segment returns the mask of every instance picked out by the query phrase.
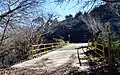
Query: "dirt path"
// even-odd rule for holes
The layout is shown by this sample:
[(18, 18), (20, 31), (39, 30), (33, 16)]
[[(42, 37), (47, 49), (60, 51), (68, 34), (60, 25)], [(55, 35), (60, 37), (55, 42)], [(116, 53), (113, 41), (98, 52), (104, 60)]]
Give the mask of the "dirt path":
[[(77, 55), (77, 52), (75, 48), (77, 48), (81, 46), (87, 46), (87, 43), (81, 43), (77, 44), (70, 44), (66, 46), (64, 46), (64, 47), (57, 50), (49, 53), (40, 57), (30, 60), (26, 61), (22, 63), (17, 64), (12, 66), (12, 68), (18, 68), (16, 71), (13, 72), (16, 73), (18, 75), (23, 75), (19, 73), (22, 73), (26, 75), (39, 75), (37, 74), (42, 75), (66, 75), (72, 71), (70, 70), (75, 70), (79, 68), (80, 71), (86, 71), (89, 67), (88, 62), (89, 61), (85, 59), (83, 60), (84, 59), (81, 60), (82, 64), (82, 66), (79, 66)], [(84, 55), (82, 50), (79, 50), (80, 54), (80, 58), (85, 58), (85, 55)], [(30, 72), (23, 72), (25, 71), (29, 71)], [(8, 75), (12, 75), (12, 71), (11, 74)], [(17, 71), (19, 69), (19, 72)], [(28, 74), (25, 73), (30, 73)]]

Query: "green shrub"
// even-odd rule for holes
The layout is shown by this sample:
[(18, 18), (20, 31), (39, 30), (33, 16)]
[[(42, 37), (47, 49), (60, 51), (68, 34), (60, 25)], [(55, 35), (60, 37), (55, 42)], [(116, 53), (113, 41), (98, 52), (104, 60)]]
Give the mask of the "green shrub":
[(112, 64), (116, 64), (120, 65), (120, 37), (113, 37), (111, 44), (112, 44), (111, 47), (111, 60)]
[(59, 47), (63, 47), (65, 45), (69, 43), (67, 41), (67, 43), (63, 40), (62, 39), (58, 39), (54, 38), (55, 43), (59, 43)]

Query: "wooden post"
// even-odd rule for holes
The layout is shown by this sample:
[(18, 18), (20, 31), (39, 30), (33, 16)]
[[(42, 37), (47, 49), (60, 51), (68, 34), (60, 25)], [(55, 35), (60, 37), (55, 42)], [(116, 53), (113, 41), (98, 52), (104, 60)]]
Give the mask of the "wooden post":
[(103, 56), (105, 60), (105, 42), (103, 40), (102, 44), (103, 43), (102, 49), (103, 51)]
[(95, 48), (94, 50), (96, 53), (97, 49), (97, 41), (95, 41), (94, 44), (94, 48)]
[(68, 37), (69, 43), (70, 41), (70, 35), (69, 33)]
[(110, 72), (111, 69), (111, 37), (110, 26), (110, 22), (107, 22), (106, 24), (106, 28), (108, 36), (108, 68)]
[(52, 50), (53, 48), (53, 44), (51, 44), (52, 46)]
[(44, 52), (42, 53), (46, 54), (46, 53), (45, 50), (46, 52), (45, 43), (44, 45)]
[(79, 47), (77, 50), (78, 58), (80, 66), (82, 66), (80, 59), (79, 52)]
[(34, 58), (34, 46), (32, 46), (32, 55)]

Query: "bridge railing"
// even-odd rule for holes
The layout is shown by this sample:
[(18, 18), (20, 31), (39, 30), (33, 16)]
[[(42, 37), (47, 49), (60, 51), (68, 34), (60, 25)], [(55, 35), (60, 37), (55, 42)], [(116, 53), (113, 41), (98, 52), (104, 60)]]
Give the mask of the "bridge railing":
[[(56, 43), (48, 43), (44, 44), (32, 45), (32, 55), (34, 58), (35, 54), (41, 53), (40, 54), (42, 55), (47, 53), (52, 50), (62, 47), (64, 45), (60, 42)], [(66, 42), (65, 44), (67, 44)]]
[(106, 46), (105, 45), (101, 43), (101, 44), (94, 41), (95, 42), (92, 42), (88, 41), (88, 50), (93, 50), (95, 54), (99, 56), (98, 58), (105, 58), (105, 50), (104, 50)]

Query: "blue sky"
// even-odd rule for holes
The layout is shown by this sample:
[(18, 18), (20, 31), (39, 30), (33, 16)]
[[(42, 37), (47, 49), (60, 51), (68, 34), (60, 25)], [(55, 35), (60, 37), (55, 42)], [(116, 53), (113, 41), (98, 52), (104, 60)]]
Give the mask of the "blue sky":
[[(84, 11), (81, 7), (83, 4), (83, 2), (78, 4), (77, 6), (76, 4), (78, 0), (73, 0), (75, 1), (71, 0), (69, 3), (65, 2), (62, 4), (58, 5), (53, 2), (49, 2), (45, 4), (45, 8), (46, 12), (49, 12), (57, 14), (59, 16), (58, 20), (64, 20), (65, 16), (71, 14), (74, 16), (77, 12), (82, 11), (83, 12), (89, 9), (90, 7), (90, 6), (85, 8)], [(97, 5), (98, 4), (100, 3), (100, 0), (97, 1), (99, 2), (95, 4)], [(76, 6), (75, 7), (75, 5), (76, 5)]]
[(45, 6), (46, 9), (44, 9), (48, 12), (51, 12), (57, 14), (59, 16), (59, 20), (63, 20), (64, 19), (66, 15), (72, 14), (74, 16), (76, 13), (77, 12), (81, 9), (78, 9), (81, 7), (76, 6), (75, 8), (76, 2), (74, 1), (72, 2), (71, 2), (67, 4), (65, 3), (58, 5), (54, 3), (46, 3)]

